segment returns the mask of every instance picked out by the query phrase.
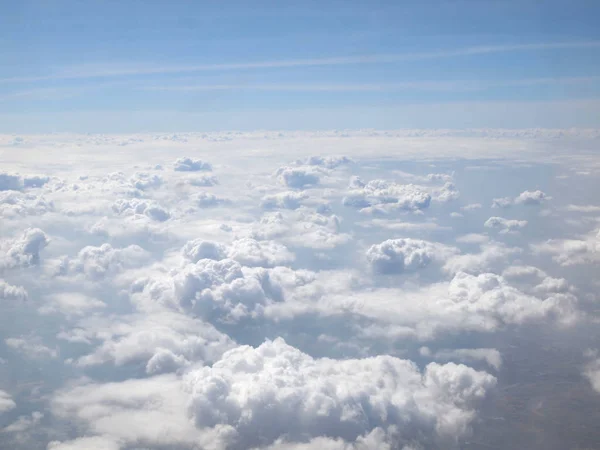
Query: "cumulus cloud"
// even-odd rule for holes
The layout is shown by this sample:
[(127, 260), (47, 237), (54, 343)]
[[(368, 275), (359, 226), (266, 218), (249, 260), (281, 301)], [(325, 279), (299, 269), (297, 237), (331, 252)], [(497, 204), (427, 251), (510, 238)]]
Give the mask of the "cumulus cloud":
[(191, 260), (193, 263), (203, 259), (221, 260), (227, 258), (227, 246), (217, 242), (202, 240), (204, 239), (198, 239), (187, 242), (182, 249), (182, 253), (185, 258)]
[(4, 433), (20, 433), (25, 431), (31, 428), (36, 426), (44, 416), (44, 414), (38, 411), (34, 411), (34, 412), (27, 416), (21, 416), (14, 422), (7, 426), (1, 430)]
[(600, 262), (600, 229), (581, 239), (551, 239), (544, 242), (530, 245), (533, 251), (540, 254), (547, 254), (551, 256), (553, 260), (562, 266), (568, 266), (586, 264), (592, 264)]
[(163, 179), (158, 175), (145, 172), (137, 172), (130, 178), (130, 182), (134, 188), (144, 191), (145, 189), (155, 188), (159, 186), (163, 183)]
[(40, 259), (40, 252), (49, 244), (49, 238), (41, 229), (35, 228), (28, 228), (23, 233), (20, 238), (14, 239), (7, 239), (0, 241), (0, 269), (16, 267), (25, 267), (39, 263)]
[(61, 292), (63, 293), (52, 294), (46, 298), (46, 303), (38, 310), (43, 314), (59, 313), (69, 317), (76, 316), (80, 316), (105, 307), (105, 303), (97, 299), (78, 292)]
[(120, 441), (106, 436), (92, 436), (88, 437), (83, 437), (67, 441), (50, 441), (46, 450), (78, 450), (82, 449), (95, 450), (120, 450), (122, 447)]
[(513, 233), (526, 226), (528, 222), (524, 220), (518, 220), (502, 218), (502, 217), (493, 216), (488, 219), (483, 225), (487, 228), (491, 228), (500, 230), (500, 233)]
[(244, 265), (249, 266), (258, 266), (267, 267), (289, 263), (294, 260), (294, 255), (285, 246), (275, 242), (269, 241), (259, 241), (249, 238), (244, 238), (233, 241), (228, 251), (228, 257), (239, 262)]
[(28, 358), (35, 359), (55, 358), (58, 357), (58, 350), (50, 348), (42, 343), (40, 338), (29, 336), (20, 336), (22, 337), (8, 338), (4, 340), (5, 344), (10, 348)]
[(460, 236), (456, 238), (456, 242), (470, 244), (483, 244), (489, 241), (489, 237), (487, 235), (483, 234), (473, 233), (471, 233), (466, 235)]
[(219, 184), (218, 180), (215, 176), (209, 175), (200, 175), (192, 177), (186, 179), (188, 183), (193, 186), (204, 187), (209, 187), (214, 186)]
[(369, 211), (382, 212), (397, 210), (415, 211), (425, 209), (429, 207), (431, 200), (431, 195), (421, 188), (411, 184), (403, 185), (383, 180), (372, 180), (365, 184), (356, 178), (351, 181), (351, 188), (347, 195), (343, 200), (343, 205)]
[(566, 210), (571, 212), (584, 213), (600, 213), (600, 206), (592, 205), (574, 205), (572, 204), (567, 206)]
[(159, 305), (174, 309), (183, 309), (207, 320), (221, 322), (234, 323), (245, 317), (256, 317), (261, 315), (266, 305), (282, 300), (281, 287), (273, 280), (266, 269), (245, 267), (236, 261), (228, 258), (220, 260), (201, 259), (195, 263), (186, 265), (161, 276), (139, 279), (134, 284), (132, 301), (143, 309), (151, 309)]
[[(551, 199), (547, 194), (567, 186), (541, 169), (531, 183), (543, 190), (514, 191), (506, 182), (515, 162), (507, 158), (506, 134), (522, 140), (519, 149), (536, 148), (531, 161), (538, 157), (536, 131), (491, 135), (496, 139), (463, 138), (449, 131), (356, 132), (341, 133), (240, 133), (143, 135), (29, 136), (19, 146), (38, 149), (36, 162), (48, 175), (18, 176), (14, 170), (34, 171), (12, 151), (0, 180), (0, 316), (7, 318), (1, 342), (7, 353), (0, 369), (19, 383), (3, 387), (13, 395), (0, 391), (0, 411), (12, 410), (3, 417), (0, 445), (61, 450), (75, 448), (336, 449), (461, 448), (475, 426), (477, 444), (490, 427), (479, 422), (479, 403), (498, 382), (500, 401), (512, 409), (515, 400), (506, 396), (506, 373), (538, 373), (537, 348), (544, 344), (544, 361), (560, 367), (559, 352), (534, 334), (561, 338), (561, 349), (586, 347), (581, 338), (597, 322), (595, 281), (589, 276), (600, 259), (591, 174), (577, 195), (560, 195), (582, 206), (555, 205), (569, 220), (549, 222), (550, 217), (522, 209)], [(530, 241), (531, 233), (503, 235), (523, 227), (526, 220), (484, 215), (496, 194), (496, 206), (511, 206), (516, 214), (527, 214), (528, 230), (539, 230), (540, 242)], [(580, 367), (583, 383), (597, 384), (597, 354), (590, 353)], [(173, 156), (196, 149), (219, 166), (219, 184), (207, 161)], [(548, 369), (541, 392), (558, 392), (552, 382), (563, 375)], [(65, 152), (74, 166), (67, 169), (54, 164), (55, 151)], [(551, 163), (564, 172), (580, 170), (558, 155)], [(319, 147), (343, 156), (309, 156)], [(483, 178), (470, 170), (474, 165), (492, 168)], [(507, 415), (502, 428), (511, 433), (513, 424)], [(12, 145), (13, 136), (0, 137), (0, 145)], [(525, 383), (518, 397), (525, 398), (531, 388)], [(592, 172), (592, 157), (585, 155), (586, 170)], [(253, 147), (252, 165), (243, 152)], [(498, 381), (488, 373), (504, 369)], [(419, 365), (404, 359), (415, 354)]]
[(2, 390), (0, 390), (0, 414), (4, 412), (8, 411), (16, 407), (16, 403), (13, 401), (11, 396), (6, 392)]
[(480, 203), (471, 203), (473, 204), (469, 204), (462, 207), (460, 208), (464, 211), (468, 211), (477, 210), (482, 208), (482, 204)]
[(481, 240), (478, 253), (468, 253), (460, 254), (450, 257), (444, 266), (445, 270), (451, 273), (455, 273), (461, 271), (472, 273), (481, 273), (487, 271), (491, 271), (498, 270), (506, 265), (507, 261), (519, 254), (522, 253), (522, 249), (515, 247), (509, 247), (504, 244), (494, 241), (488, 241), (484, 239), (472, 237), (468, 239), (477, 239)]
[(280, 182), (286, 186), (291, 188), (300, 189), (312, 186), (319, 184), (320, 178), (320, 172), (310, 167), (284, 167), (277, 169), (276, 175)]
[(313, 156), (308, 158), (304, 161), (299, 160), (295, 163), (298, 165), (319, 166), (324, 167), (330, 169), (334, 169), (340, 166), (352, 163), (353, 161), (349, 158), (345, 156)]
[(230, 258), (246, 266), (268, 267), (285, 264), (294, 260), (294, 256), (284, 245), (271, 241), (260, 241), (250, 238), (241, 238), (233, 241), (228, 245), (224, 245), (219, 243), (200, 239), (189, 241), (182, 250), (183, 256), (195, 263), (202, 259), (222, 260), (226, 258)]
[(91, 280), (98, 281), (111, 274), (117, 274), (126, 269), (142, 265), (148, 261), (149, 257), (148, 253), (140, 247), (136, 245), (131, 245), (124, 248), (115, 248), (108, 244), (103, 244), (100, 246), (87, 246), (80, 250), (75, 258), (64, 257), (58, 261), (55, 267), (55, 274), (59, 276), (75, 275), (80, 274)]
[(371, 246), (366, 253), (367, 259), (375, 272), (387, 274), (394, 273), (412, 272), (424, 268), (435, 261), (440, 262), (444, 262), (448, 257), (456, 252), (455, 249), (437, 243), (433, 243), (421, 240), (408, 238), (404, 239), (393, 239)]
[(492, 206), (494, 208), (505, 208), (509, 207), (513, 205), (538, 205), (547, 200), (551, 200), (552, 198), (540, 190), (530, 191), (527, 190), (522, 192), (516, 197), (514, 199), (510, 197), (496, 198), (493, 199)]
[(286, 191), (275, 194), (267, 195), (262, 198), (261, 206), (266, 209), (296, 209), (301, 206), (303, 201), (307, 198), (307, 194), (303, 192), (290, 191)]
[(0, 191), (14, 190), (16, 191), (21, 189), (23, 185), (22, 180), (20, 176), (15, 174), (0, 173)]
[(352, 443), (375, 428), (397, 427), (395, 436), (399, 443), (408, 444), (415, 441), (424, 444), (446, 440), (451, 443), (467, 432), (474, 415), (474, 409), (496, 382), (495, 378), (484, 372), (478, 372), (465, 366), (452, 364), (440, 365), (433, 363), (428, 365), (423, 373), (411, 362), (388, 356), (340, 361), (313, 358), (288, 345), (280, 338), (255, 348), (244, 346), (229, 351), (211, 367), (205, 367), (186, 374), (184, 383), (190, 395), (189, 410), (197, 427), (202, 428), (224, 425), (232, 426), (237, 432), (233, 448), (270, 444), (285, 435), (288, 441), (300, 441), (320, 436), (336, 437)]
[(95, 319), (84, 319), (79, 324), (76, 332), (60, 334), (61, 339), (73, 342), (85, 342), (89, 343), (93, 340), (102, 340), (101, 344), (90, 353), (80, 357), (74, 362), (81, 367), (91, 367), (109, 363), (118, 366), (134, 363), (143, 364), (146, 373), (151, 374), (174, 372), (195, 363), (213, 363), (227, 350), (233, 346), (231, 339), (216, 330), (212, 325), (173, 311), (158, 310), (150, 314), (137, 314), (122, 317), (117, 320)]
[(119, 199), (111, 206), (114, 212), (120, 215), (129, 215), (142, 214), (153, 220), (160, 221), (164, 221), (170, 219), (170, 213), (165, 209), (156, 203), (152, 201), (133, 198), (134, 199)]
[(471, 349), (444, 349), (438, 350), (430, 356), (435, 359), (442, 361), (458, 361), (467, 363), (475, 361), (484, 361), (487, 365), (496, 370), (500, 370), (502, 363), (502, 358), (500, 353), (498, 350), (491, 348), (475, 348)]
[(54, 203), (48, 200), (42, 195), (26, 192), (8, 191), (0, 192), (0, 216), (7, 219), (9, 218), (16, 219), (26, 216), (41, 215), (55, 210)]
[(492, 202), (492, 208), (506, 208), (510, 207), (513, 203), (513, 199), (509, 197), (503, 197), (501, 198), (494, 198)]
[(591, 350), (585, 353), (589, 360), (584, 367), (583, 374), (589, 381), (593, 389), (599, 393), (600, 393), (600, 357), (598, 357), (598, 352), (594, 350)]
[(511, 285), (502, 277), (493, 273), (482, 273), (475, 275), (458, 271), (449, 282), (439, 282), (420, 288), (405, 286), (401, 288), (373, 288), (368, 290), (356, 289), (357, 281), (351, 279), (337, 286), (333, 280), (333, 275), (329, 274), (297, 289), (297, 302), (276, 303), (267, 306), (267, 315), (278, 317), (285, 317), (290, 314), (304, 314), (311, 312), (328, 316), (351, 313), (372, 320), (372, 325), (356, 327), (356, 332), (370, 339), (394, 338), (428, 340), (436, 339), (445, 333), (459, 333), (469, 331), (494, 332), (508, 325), (520, 325), (528, 323), (553, 322), (560, 326), (573, 324), (578, 319), (577, 298), (569, 293), (529, 294)]
[(198, 171), (211, 171), (213, 166), (209, 163), (201, 160), (188, 157), (183, 157), (177, 159), (173, 164), (174, 170), (177, 171), (189, 172)]
[(4, 172), (0, 172), (0, 191), (19, 191), (25, 188), (40, 188), (50, 180), (49, 176), (32, 175), (26, 176), (22, 176), (18, 174), (13, 174)]
[(0, 279), (0, 300), (26, 300), (28, 296), (27, 292), (23, 286), (15, 286), (8, 283), (4, 280)]
[(226, 199), (218, 197), (214, 194), (206, 192), (200, 192), (194, 196), (194, 201), (197, 206), (201, 208), (208, 208), (215, 207), (222, 204), (227, 203)]
[(514, 203), (517, 204), (532, 205), (536, 205), (540, 204), (545, 200), (552, 199), (543, 192), (539, 190), (534, 191), (525, 191), (520, 194), (514, 199)]
[(460, 197), (460, 193), (456, 187), (453, 182), (447, 182), (440, 188), (436, 188), (432, 190), (432, 199), (435, 201), (444, 203), (458, 199)]

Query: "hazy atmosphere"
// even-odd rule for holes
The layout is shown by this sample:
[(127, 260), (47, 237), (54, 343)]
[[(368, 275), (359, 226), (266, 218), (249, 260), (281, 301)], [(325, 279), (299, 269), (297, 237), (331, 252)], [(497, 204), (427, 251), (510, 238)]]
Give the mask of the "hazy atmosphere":
[(600, 30), (600, 4), (592, 1), (443, 0), (394, 2), (272, 2), (60, 1), (3, 2), (0, 6), (0, 310), (0, 449), (65, 450), (264, 450), (600, 449)]

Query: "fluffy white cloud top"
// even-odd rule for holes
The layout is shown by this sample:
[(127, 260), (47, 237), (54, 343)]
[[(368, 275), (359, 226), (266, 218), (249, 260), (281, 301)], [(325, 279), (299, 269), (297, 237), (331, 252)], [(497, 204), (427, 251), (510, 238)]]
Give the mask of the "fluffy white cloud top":
[(189, 172), (200, 171), (210, 171), (213, 169), (211, 164), (200, 159), (193, 158), (187, 157), (181, 157), (176, 160), (173, 165), (175, 171)]
[[(598, 355), (580, 348), (595, 348), (599, 320), (596, 271), (599, 261), (598, 207), (594, 188), (600, 168), (596, 157), (583, 150), (599, 135), (589, 132), (533, 130), (511, 131), (360, 131), (338, 132), (245, 132), (114, 135), (28, 135), (14, 152), (15, 136), (0, 136), (0, 320), (0, 448), (147, 450), (337, 449), (341, 450), (459, 448), (495, 445), (498, 427), (505, 436), (517, 435), (531, 410), (517, 405), (552, 405), (562, 399), (565, 378), (573, 384), (569, 391), (598, 389)], [(575, 418), (600, 406), (591, 394), (584, 409), (567, 411)], [(515, 379), (544, 371), (536, 384)], [(557, 448), (569, 448), (567, 432), (557, 439)], [(577, 177), (581, 186), (574, 190), (566, 177)], [(540, 160), (540, 148), (548, 148), (548, 158)], [(568, 143), (569, 155), (557, 150)], [(69, 167), (56, 163), (69, 157)]]
[(474, 416), (474, 407), (496, 383), (496, 379), (488, 374), (455, 364), (440, 365), (433, 363), (427, 366), (422, 374), (412, 362), (387, 356), (356, 360), (337, 361), (326, 359), (315, 359), (286, 344), (282, 339), (266, 342), (257, 348), (242, 346), (228, 352), (215, 365), (187, 373), (184, 383), (190, 393), (189, 410), (198, 428), (213, 427), (222, 424), (232, 426), (236, 431), (236, 448), (273, 444), (281, 435), (292, 441), (301, 441), (320, 436), (339, 438), (351, 442), (376, 428), (393, 428), (394, 438), (401, 445), (419, 441), (424, 436), (432, 436), (434, 441), (454, 440), (465, 433)]
[(8, 393), (2, 390), (0, 390), (0, 414), (1, 414), (12, 409), (16, 407), (16, 404)]
[(433, 243), (421, 240), (406, 238), (408, 239), (399, 239), (387, 240), (379, 244), (371, 246), (366, 253), (367, 259), (372, 266), (373, 270), (379, 273), (393, 273), (412, 272), (426, 267), (435, 261), (443, 262), (451, 255), (457, 252), (457, 250), (437, 243)]
[(27, 300), (27, 292), (23, 286), (18, 286), (12, 285), (8, 283), (4, 280), (0, 279), (0, 300)]
[(0, 241), (0, 269), (18, 267), (24, 267), (36, 264), (40, 261), (40, 252), (49, 244), (49, 238), (40, 228), (28, 228), (23, 232), (21, 236), (15, 239), (5, 239)]

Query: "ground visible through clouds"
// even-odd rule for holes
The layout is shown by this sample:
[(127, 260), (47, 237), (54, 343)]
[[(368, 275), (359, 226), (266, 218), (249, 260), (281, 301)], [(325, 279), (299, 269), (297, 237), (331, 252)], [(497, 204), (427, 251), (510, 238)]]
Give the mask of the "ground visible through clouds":
[(206, 133), (115, 135), (0, 135), (0, 447), (36, 449), (363, 449), (596, 448), (600, 439), (600, 282), (600, 179), (599, 132), (595, 130), (474, 130), (466, 131), (403, 131)]

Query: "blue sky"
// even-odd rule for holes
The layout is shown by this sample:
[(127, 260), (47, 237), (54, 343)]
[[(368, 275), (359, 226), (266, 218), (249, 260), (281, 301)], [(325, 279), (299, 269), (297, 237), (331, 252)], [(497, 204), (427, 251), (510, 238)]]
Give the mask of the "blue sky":
[(87, 131), (205, 131), (227, 129), (320, 129), (337, 128), (594, 127), (600, 124), (600, 6), (596, 1), (431, 0), (384, 2), (370, 1), (232, 2), (174, 1), (33, 1), (3, 2), (0, 18), (0, 132)]

